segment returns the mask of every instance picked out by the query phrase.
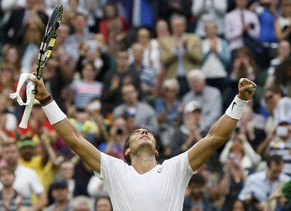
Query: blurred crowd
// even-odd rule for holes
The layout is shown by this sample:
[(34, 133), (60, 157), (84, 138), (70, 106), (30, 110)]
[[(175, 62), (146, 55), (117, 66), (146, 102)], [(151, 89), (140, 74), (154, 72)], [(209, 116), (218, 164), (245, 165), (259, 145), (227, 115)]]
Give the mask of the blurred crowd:
[[(76, 210), (112, 211), (111, 201), (103, 184), (89, 167), (65, 145), (45, 116), (38, 101), (35, 101), (27, 129), (18, 128), (24, 108), (9, 98), (9, 94), (15, 92), (20, 74), (35, 72), (41, 39), (50, 15), (56, 4), (61, 3), (64, 9), (57, 39), (52, 54), (45, 67), (42, 77), (49, 92), (74, 125), (90, 143), (103, 152), (122, 159), (125, 140), (133, 130), (139, 127), (148, 128), (156, 136), (159, 146), (159, 162), (176, 155), (187, 150), (205, 136), (211, 126), (223, 113), (237, 93), (238, 80), (243, 77), (253, 80), (258, 87), (231, 137), (192, 177), (185, 198), (183, 211), (284, 211), (291, 210), (291, 202), (283, 197), (280, 188), (291, 177), (291, 0), (7, 0), (1, 0), (0, 15), (0, 166), (0, 210)], [(25, 86), (20, 89), (20, 95), (26, 99)]]

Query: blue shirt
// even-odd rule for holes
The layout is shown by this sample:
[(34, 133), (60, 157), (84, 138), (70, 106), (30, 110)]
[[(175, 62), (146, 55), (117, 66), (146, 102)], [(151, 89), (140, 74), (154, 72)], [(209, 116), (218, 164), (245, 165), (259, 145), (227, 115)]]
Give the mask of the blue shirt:
[[(276, 18), (265, 8), (267, 7), (263, 7), (261, 12), (259, 15), (259, 20), (261, 27), (260, 34), (258, 40), (262, 42), (272, 43), (273, 42), (277, 42), (277, 40), (275, 32), (275, 22)], [(277, 10), (277, 14), (279, 14), (279, 10)]]
[(267, 174), (266, 171), (261, 171), (263, 172), (259, 172), (249, 175), (247, 179), (246, 180), (245, 184), (239, 195), (239, 199), (241, 200), (245, 200), (246, 196), (246, 195), (251, 194), (253, 193), (256, 198), (260, 201), (266, 201), (268, 197), (272, 192), (276, 190), (276, 189), (280, 184), (289, 180), (290, 180), (290, 177), (285, 174), (281, 173), (279, 176), (279, 178), (270, 185), (270, 184), (267, 178)]

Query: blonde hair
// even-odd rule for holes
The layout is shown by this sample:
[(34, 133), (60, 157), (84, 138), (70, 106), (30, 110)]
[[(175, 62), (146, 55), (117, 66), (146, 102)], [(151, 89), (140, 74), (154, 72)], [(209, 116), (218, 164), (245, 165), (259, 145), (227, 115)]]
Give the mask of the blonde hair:
[(168, 88), (175, 88), (177, 93), (179, 92), (180, 87), (178, 81), (175, 79), (166, 79), (162, 84), (162, 92), (166, 92), (164, 91)]

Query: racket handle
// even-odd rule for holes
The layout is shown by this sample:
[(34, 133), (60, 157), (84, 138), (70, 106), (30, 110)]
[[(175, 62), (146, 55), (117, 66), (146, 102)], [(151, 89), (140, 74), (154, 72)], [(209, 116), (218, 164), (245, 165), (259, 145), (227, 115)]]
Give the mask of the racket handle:
[(26, 105), (21, 121), (19, 125), (20, 128), (26, 129), (27, 127), (30, 116), (34, 102), (35, 96), (33, 92), (31, 95), (31, 99), (29, 104), (27, 105)]

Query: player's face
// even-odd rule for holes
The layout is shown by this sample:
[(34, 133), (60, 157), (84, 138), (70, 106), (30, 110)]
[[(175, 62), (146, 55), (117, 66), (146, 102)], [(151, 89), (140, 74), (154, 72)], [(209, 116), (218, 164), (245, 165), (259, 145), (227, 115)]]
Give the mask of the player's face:
[(140, 128), (141, 129), (136, 129), (130, 136), (130, 142), (129, 144), (130, 148), (134, 150), (139, 148), (139, 146), (150, 146), (154, 151), (156, 148), (156, 142), (154, 137), (152, 133), (150, 133), (148, 129), (144, 129)]

